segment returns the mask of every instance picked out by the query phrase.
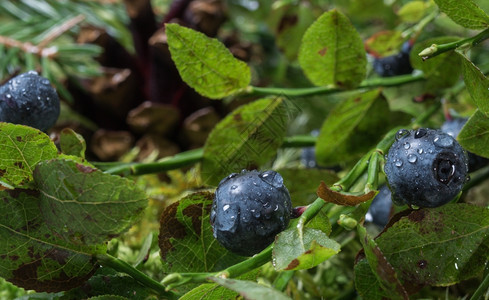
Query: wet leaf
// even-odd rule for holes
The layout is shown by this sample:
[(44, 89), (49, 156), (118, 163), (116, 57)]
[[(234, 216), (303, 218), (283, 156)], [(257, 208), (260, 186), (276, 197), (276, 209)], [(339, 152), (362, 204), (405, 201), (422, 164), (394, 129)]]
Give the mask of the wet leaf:
[(66, 128), (61, 131), (60, 136), (60, 144), (61, 150), (64, 154), (77, 156), (85, 159), (86, 143), (84, 138), (73, 130), (69, 128)]
[(56, 292), (70, 289), (80, 285), (89, 278), (98, 267), (98, 263), (91, 256), (106, 252), (106, 246), (102, 244), (90, 246), (82, 245), (78, 246), (57, 237), (48, 227), (43, 220), (39, 210), (40, 192), (32, 190), (14, 189), (16, 190), (0, 191), (0, 210), (3, 216), (0, 220), (0, 262), (0, 276), (20, 287), (27, 289), (33, 289), (37, 291)]
[(338, 192), (332, 190), (322, 181), (319, 186), (317, 190), (317, 195), (325, 201), (325, 202), (332, 203), (339, 205), (348, 206), (355, 206), (361, 203), (366, 202), (374, 198), (376, 194), (376, 191), (370, 191), (369, 193), (360, 195), (355, 195)]
[(474, 102), (482, 113), (489, 117), (489, 102), (487, 101), (489, 98), (489, 79), (481, 72), (479, 68), (472, 63), (466, 56), (460, 54), (463, 66), (463, 70), (464, 80), (466, 87), (470, 94)]
[(282, 293), (270, 287), (256, 283), (256, 282), (240, 280), (232, 279), (228, 279), (216, 277), (210, 277), (209, 279), (215, 282), (220, 285), (237, 292), (245, 299), (250, 299), (248, 300), (257, 299), (255, 300), (262, 299), (288, 300), (292, 300)]
[(209, 215), (214, 193), (206, 192), (201, 192), (192, 194), (171, 205), (166, 208), (161, 217), (160, 224), (159, 245), (163, 266), (164, 273), (181, 272), (208, 272), (221, 270), (235, 263), (242, 261), (243, 257), (233, 254), (220, 245), (218, 241), (214, 238), (212, 228), (210, 224)]
[(366, 75), (366, 55), (362, 39), (356, 30), (346, 16), (336, 10), (327, 11), (313, 23), (307, 30), (303, 37), (299, 52), (299, 62), (305, 74), (314, 85), (321, 86), (330, 86), (342, 88), (352, 88), (359, 85)]
[(0, 122), (0, 145), (2, 145), (2, 151), (0, 151), (0, 185), (8, 188), (27, 187), (33, 187), (33, 170), (36, 164), (43, 160), (54, 158), (57, 156), (57, 150), (55, 145), (46, 134), (36, 129), (27, 126), (8, 123)]
[(473, 29), (483, 29), (489, 27), (489, 16), (479, 7), (471, 0), (435, 0), (435, 3), (439, 6), (440, 10), (446, 14), (456, 23), (466, 28)]
[(489, 118), (479, 110), (475, 110), (477, 111), (471, 116), (458, 135), (457, 139), (460, 143), (464, 149), (480, 156), (484, 157), (489, 158), (489, 149), (487, 146), (489, 143)]
[(105, 242), (125, 232), (139, 217), (147, 204), (147, 199), (145, 193), (137, 188), (131, 180), (117, 176), (106, 174), (90, 166), (78, 163), (70, 160), (58, 159), (39, 163), (34, 171), (34, 177), (41, 193), (39, 208), (45, 221), (56, 234), (75, 244), (96, 244)]
[(457, 203), (459, 204), (449, 204), (436, 208), (417, 210), (402, 218), (379, 236), (375, 241), (388, 261), (395, 269), (402, 283), (414, 286), (430, 285), (435, 286), (447, 286), (477, 276), (484, 268), (489, 248), (488, 232), (489, 226), (489, 210), (484, 207), (479, 207), (467, 204)]
[(231, 53), (220, 41), (208, 37), (202, 33), (176, 24), (166, 24), (166, 31), (170, 53), (183, 80), (200, 94), (213, 99), (218, 99), (231, 95), (248, 86), (251, 79), (250, 69), (245, 63), (233, 57)]
[(355, 264), (354, 271), (354, 280), (356, 289), (358, 293), (363, 299), (376, 300), (388, 299), (392, 294), (385, 291), (381, 288), (379, 279), (373, 272), (366, 258), (360, 260)]
[(409, 299), (408, 294), (400, 282), (396, 273), (396, 272), (392, 266), (386, 259), (386, 258), (375, 242), (367, 233), (365, 228), (361, 225), (357, 227), (361, 244), (362, 244), (366, 257), (375, 277), (377, 277), (379, 283), (383, 290), (389, 294), (391, 299)]
[(340, 251), (340, 245), (335, 241), (331, 239), (321, 230), (306, 227), (304, 228), (298, 228), (298, 226), (294, 226), (277, 235), (273, 250), (273, 256), (274, 268), (277, 270), (292, 270), (309, 269), (321, 263), (336, 254)]
[(261, 99), (245, 105), (238, 108), (221, 121), (213, 130), (209, 136), (204, 147), (202, 167), (202, 175), (204, 182), (210, 185), (216, 185), (225, 177), (234, 172), (238, 172), (244, 169), (254, 169), (258, 168), (267, 162), (276, 155), (276, 151), (281, 145), (285, 136), (287, 117), (284, 99), (280, 98), (273, 99)]

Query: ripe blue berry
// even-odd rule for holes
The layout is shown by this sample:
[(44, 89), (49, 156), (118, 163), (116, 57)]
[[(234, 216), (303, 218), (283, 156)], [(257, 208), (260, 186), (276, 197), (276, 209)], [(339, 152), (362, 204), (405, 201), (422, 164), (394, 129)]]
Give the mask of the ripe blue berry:
[(421, 128), (417, 130), (400, 130), (396, 136), (396, 140), (389, 150), (384, 169), (394, 202), (399, 205), (406, 204), (411, 206), (426, 207), (435, 207), (445, 204), (454, 198), (461, 190), (466, 181), (468, 171), (466, 154), (458, 142), (451, 136), (439, 130)]
[(413, 70), (410, 61), (409, 55), (411, 48), (410, 42), (405, 42), (400, 52), (396, 54), (384, 57), (376, 58), (374, 59), (373, 66), (374, 71), (382, 77), (387, 77), (400, 75), (405, 74), (410, 74)]
[(60, 111), (60, 104), (58, 96), (55, 89), (51, 85), (48, 79), (40, 76), (35, 71), (30, 71), (16, 76), (0, 87), (0, 121), (30, 126), (38, 129), (42, 131), (46, 131), (54, 125), (58, 118)]
[(379, 190), (379, 192), (372, 201), (368, 211), (365, 216), (365, 221), (373, 223), (381, 227), (385, 227), (388, 223), (392, 205), (391, 195), (391, 191), (389, 189), (387, 185), (383, 185)]
[(239, 174), (234, 173), (223, 179), (216, 190), (210, 216), (210, 220), (213, 228), (214, 237), (227, 249), (240, 255), (251, 256), (261, 251), (274, 241), (276, 235), (287, 227), (292, 211), (292, 206), (289, 193), (283, 183), (281, 175), (274, 171), (266, 171), (261, 173), (257, 171), (243, 171)]

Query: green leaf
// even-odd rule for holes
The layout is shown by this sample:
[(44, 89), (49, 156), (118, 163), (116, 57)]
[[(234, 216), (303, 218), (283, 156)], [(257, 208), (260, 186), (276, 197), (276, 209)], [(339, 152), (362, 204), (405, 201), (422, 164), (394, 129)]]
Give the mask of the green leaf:
[(423, 17), (426, 11), (428, 4), (424, 1), (412, 1), (405, 4), (399, 9), (398, 14), (402, 21), (405, 22), (415, 23), (421, 20)]
[(357, 159), (363, 155), (373, 147), (387, 130), (393, 126), (402, 125), (409, 122), (409, 118), (402, 113), (390, 111), (386, 100), (380, 96), (379, 90), (372, 90), (366, 92), (356, 93), (339, 103), (330, 113), (321, 128), (316, 147), (316, 158), (319, 164), (327, 166), (335, 165), (342, 161), (347, 161)]
[(267, 162), (276, 155), (276, 151), (281, 145), (285, 136), (287, 120), (285, 104), (285, 100), (281, 98), (273, 99), (261, 99), (242, 106), (235, 110), (229, 115), (217, 124), (209, 136), (204, 147), (202, 167), (202, 175), (204, 182), (210, 185), (216, 185), (225, 177), (234, 172), (238, 172), (244, 169), (256, 169)]
[(489, 16), (481, 9), (471, 0), (435, 0), (435, 3), (439, 6), (440, 10), (446, 14), (451, 19), (456, 23), (466, 28), (473, 29), (483, 29), (489, 27)]
[(457, 139), (464, 149), (480, 156), (484, 157), (489, 158), (489, 117), (488, 117), (478, 110), (471, 116), (462, 129), (457, 137)]
[(308, 269), (316, 266), (336, 254), (340, 251), (340, 245), (335, 241), (331, 239), (321, 230), (306, 227), (304, 228), (296, 228), (299, 226), (295, 226), (284, 231), (277, 235), (273, 250), (273, 256), (274, 268), (277, 270), (293, 270)]
[(231, 53), (222, 43), (215, 39), (210, 38), (199, 32), (176, 24), (166, 24), (166, 31), (170, 53), (183, 80), (200, 94), (213, 99), (219, 99), (236, 93), (240, 90), (248, 86), (251, 80), (251, 75), (249, 67), (243, 62), (233, 57)]
[(131, 277), (122, 275), (97, 274), (93, 276), (81, 286), (75, 289), (73, 289), (65, 293), (65, 298), (70, 299), (85, 299), (96, 296), (108, 294), (121, 296), (136, 300), (141, 299), (147, 299), (152, 295), (150, 290), (140, 284)]
[(46, 134), (36, 129), (27, 126), (8, 123), (0, 122), (0, 145), (2, 145), (2, 151), (0, 151), (0, 185), (8, 188), (27, 187), (33, 187), (33, 170), (36, 164), (40, 161), (55, 158), (57, 155), (57, 150), (55, 145)]
[[(215, 283), (209, 283), (207, 284), (202, 284), (191, 290), (181, 297), (180, 296), (179, 300), (203, 300), (226, 299), (236, 299), (239, 295), (237, 292), (226, 288)], [(260, 272), (260, 269), (256, 269), (238, 277), (237, 279), (244, 280), (255, 280)]]
[(220, 285), (237, 292), (246, 299), (263, 299), (286, 300), (292, 300), (282, 293), (270, 287), (256, 283), (256, 282), (242, 280), (219, 278), (221, 277), (210, 277), (209, 279), (215, 282)]
[(459, 203), (457, 204), (449, 204), (436, 208), (415, 210), (403, 217), (375, 240), (387, 260), (395, 269), (404, 286), (421, 286), (425, 285), (438, 286), (447, 286), (477, 276), (484, 268), (489, 252), (488, 230), (489, 226), (489, 212), (488, 208)]
[(45, 161), (38, 164), (34, 172), (34, 178), (41, 192), (40, 209), (46, 223), (50, 226), (51, 230), (74, 244), (96, 244), (105, 242), (125, 232), (140, 216), (147, 204), (147, 199), (145, 193), (137, 188), (133, 181), (113, 175), (106, 174), (90, 166), (69, 160), (57, 159), (49, 161)]
[(365, 255), (374, 275), (378, 280), (382, 289), (388, 293), (392, 299), (409, 299), (408, 294), (400, 282), (396, 273), (396, 272), (392, 266), (386, 259), (374, 240), (368, 235), (365, 228), (361, 225), (357, 226), (357, 227), (361, 244), (362, 244)]
[(481, 112), (487, 116), (489, 116), (489, 79), (480, 71), (478, 67), (473, 64), (468, 58), (461, 54), (459, 54), (462, 58), (464, 80), (466, 87), (475, 103)]
[(301, 3), (297, 5), (283, 6), (287, 10), (283, 16), (280, 19), (277, 25), (276, 42), (277, 46), (281, 49), (285, 56), (290, 60), (295, 60), (299, 51), (302, 38), (306, 30), (313, 22), (315, 18), (315, 14), (310, 8), (309, 4)]
[(404, 40), (402, 36), (402, 32), (394, 30), (390, 30), (386, 31), (382, 31), (375, 34), (365, 41), (365, 47), (370, 54), (376, 57), (383, 57), (391, 55), (398, 53)]
[(64, 154), (77, 156), (85, 159), (86, 143), (84, 138), (73, 130), (69, 128), (66, 128), (61, 131), (60, 136), (60, 144), (61, 150)]
[(299, 62), (306, 75), (312, 83), (318, 86), (329, 86), (343, 88), (352, 88), (357, 86), (366, 77), (366, 55), (362, 39), (346, 16), (336, 10), (327, 11), (313, 23), (308, 29), (304, 35), (299, 52)]
[(32, 190), (15, 189), (15, 190), (0, 191), (0, 211), (2, 211), (2, 218), (0, 218), (0, 255), (0, 276), (13, 283), (26, 289), (33, 289), (37, 291), (56, 292), (70, 289), (80, 285), (89, 278), (98, 267), (98, 263), (93, 259), (92, 255), (104, 253), (107, 247), (103, 244), (91, 246), (82, 245), (78, 246), (61, 239), (48, 228), (39, 212), (40, 192)]
[(228, 251), (214, 238), (212, 228), (210, 224), (209, 215), (214, 193), (206, 192), (201, 192), (192, 194), (171, 205), (166, 208), (161, 217), (159, 240), (160, 251), (163, 264), (163, 269), (165, 273), (181, 272), (208, 272), (221, 270), (245, 259)]
[(284, 184), (287, 188), (290, 194), (293, 206), (308, 205), (317, 198), (316, 191), (321, 181), (323, 181), (329, 186), (338, 181), (339, 179), (337, 175), (333, 171), (324, 169), (312, 168), (305, 169), (303, 168), (286, 168), (277, 170), (280, 173), (284, 180)]
[(381, 288), (380, 282), (377, 276), (373, 272), (366, 258), (360, 260), (355, 264), (354, 271), (354, 279), (356, 290), (363, 299), (376, 300), (389, 299), (392, 294), (388, 293)]
[(433, 44), (442, 44), (456, 41), (460, 39), (456, 37), (438, 37), (423, 41), (423, 42), (415, 44), (410, 54), (410, 58), (413, 68), (422, 70), (427, 80), (426, 88), (435, 92), (437, 92), (439, 88), (444, 88), (453, 86), (459, 79), (461, 72), (461, 64), (459, 56), (452, 51), (441, 54), (424, 61), (422, 59), (418, 54), (419, 52)]

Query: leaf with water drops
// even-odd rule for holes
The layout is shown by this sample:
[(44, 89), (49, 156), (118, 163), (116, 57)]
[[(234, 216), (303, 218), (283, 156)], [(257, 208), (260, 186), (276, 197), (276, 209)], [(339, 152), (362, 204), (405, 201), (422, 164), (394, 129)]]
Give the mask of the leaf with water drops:
[(359, 236), (366, 258), (375, 277), (377, 277), (379, 283), (382, 289), (390, 295), (392, 299), (408, 299), (408, 294), (400, 282), (396, 273), (396, 272), (392, 266), (386, 259), (384, 255), (377, 245), (375, 241), (367, 234), (366, 229), (361, 225), (357, 226)]
[(284, 139), (288, 119), (285, 100), (281, 98), (265, 98), (239, 107), (217, 124), (209, 136), (204, 147), (201, 176), (207, 185), (217, 185), (225, 177), (232, 173), (236, 173), (244, 169), (257, 169), (275, 156)]
[(57, 150), (55, 145), (46, 134), (34, 128), (22, 125), (17, 125), (9, 123), (0, 122), (0, 145), (2, 145), (2, 151), (0, 151), (0, 190), (2, 187), (10, 188), (23, 187), (21, 188), (33, 187), (33, 170), (36, 164), (41, 161), (51, 159), (57, 157)]
[(273, 262), (275, 270), (295, 270), (308, 269), (318, 265), (331, 257), (340, 251), (340, 245), (335, 241), (329, 238), (324, 231), (317, 229), (305, 227), (293, 226), (277, 235), (273, 250)]
[(483, 157), (489, 158), (489, 147), (486, 146), (489, 144), (489, 118), (483, 113), (479, 110), (476, 111), (469, 119), (460, 132), (457, 138), (460, 143), (466, 150)]
[(402, 217), (378, 237), (375, 241), (389, 263), (393, 266), (401, 281), (405, 285), (421, 287), (425, 285), (440, 286), (447, 286), (477, 276), (484, 268), (489, 248), (488, 232), (489, 228), (489, 210), (484, 207), (479, 207), (467, 204), (457, 203), (434, 208), (415, 210)]
[(199, 32), (176, 24), (165, 24), (170, 54), (183, 80), (190, 86), (202, 95), (213, 99), (217, 99), (229, 96), (248, 86), (251, 80), (251, 75), (250, 68), (243, 62), (235, 58), (229, 50), (219, 40), (210, 38)]
[(200, 192), (189, 195), (183, 198), (178, 202), (167, 207), (162, 214), (160, 222), (159, 247), (163, 264), (163, 269), (165, 273), (181, 272), (208, 272), (221, 270), (231, 265), (242, 261), (243, 257), (233, 254), (220, 245), (218, 241), (214, 238), (212, 228), (210, 224), (209, 216), (213, 198), (213, 193), (207, 192)]
[(308, 29), (303, 37), (299, 52), (299, 63), (307, 77), (317, 86), (332, 86), (342, 88), (352, 88), (358, 85), (365, 78), (367, 61), (363, 42), (359, 34), (345, 15), (335, 9), (325, 13), (314, 22)]
[(63, 159), (56, 159), (49, 161), (44, 161), (38, 164), (34, 172), (34, 178), (39, 188), (41, 195), (39, 206), (44, 219), (54, 232), (71, 242), (75, 244), (96, 244), (105, 242), (125, 232), (140, 216), (147, 204), (147, 196), (131, 180), (104, 173), (88, 165), (71, 160)]
[(93, 259), (93, 255), (103, 253), (107, 250), (104, 244), (90, 246), (84, 245), (75, 245), (59, 237), (50, 230), (39, 212), (40, 192), (35, 190), (14, 189), (14, 190), (0, 191), (0, 210), (2, 214), (0, 221), (0, 269), (0, 276), (20, 287), (39, 291), (56, 292), (70, 289), (80, 285), (91, 276), (98, 267), (98, 263)]

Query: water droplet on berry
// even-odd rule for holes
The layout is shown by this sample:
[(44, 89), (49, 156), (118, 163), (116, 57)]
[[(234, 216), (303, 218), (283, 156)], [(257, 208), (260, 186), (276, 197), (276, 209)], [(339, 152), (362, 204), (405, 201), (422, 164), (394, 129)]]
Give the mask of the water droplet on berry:
[(410, 134), (408, 130), (404, 129), (400, 129), (396, 134), (395, 136), (396, 140), (400, 140), (400, 139), (409, 135)]
[(420, 128), (416, 130), (414, 136), (417, 140), (418, 139), (426, 135), (427, 134), (427, 130), (424, 128)]
[(238, 186), (236, 185), (232, 185), (231, 188), (231, 190), (235, 190)]
[(274, 171), (266, 171), (259, 175), (259, 176), (263, 181), (267, 183), (276, 188), (279, 188), (283, 186), (283, 179), (281, 176), (281, 175)]
[(404, 164), (403, 163), (401, 160), (397, 159), (394, 164), (395, 164), (396, 167), (400, 167)]
[(419, 150), (418, 148), (418, 153), (421, 154), (425, 151), (421, 148)]
[(6, 94), (6, 96), (4, 96), (8, 99), (11, 99), (12, 97), (12, 95), (10, 94)]
[(433, 143), (436, 146), (443, 148), (448, 148), (452, 146), (453, 146), (453, 139), (451, 136), (447, 135), (443, 134), (445, 135), (438, 135), (434, 138)]
[(417, 159), (417, 156), (413, 154), (409, 154), (407, 158), (407, 160), (411, 163), (416, 163)]
[(45, 85), (49, 85), (50, 83), (48, 79), (42, 79), (41, 82), (41, 84)]
[(230, 205), (227, 204), (223, 206), (223, 211), (225, 211), (229, 209)]
[(274, 211), (277, 211), (279, 208), (278, 204), (277, 204), (274, 209)]
[(408, 150), (410, 147), (411, 146), (409, 142), (405, 142), (407, 143), (404, 143), (404, 149)]
[(29, 71), (28, 70), (27, 74), (36, 75), (38, 75), (38, 72), (33, 70)]

